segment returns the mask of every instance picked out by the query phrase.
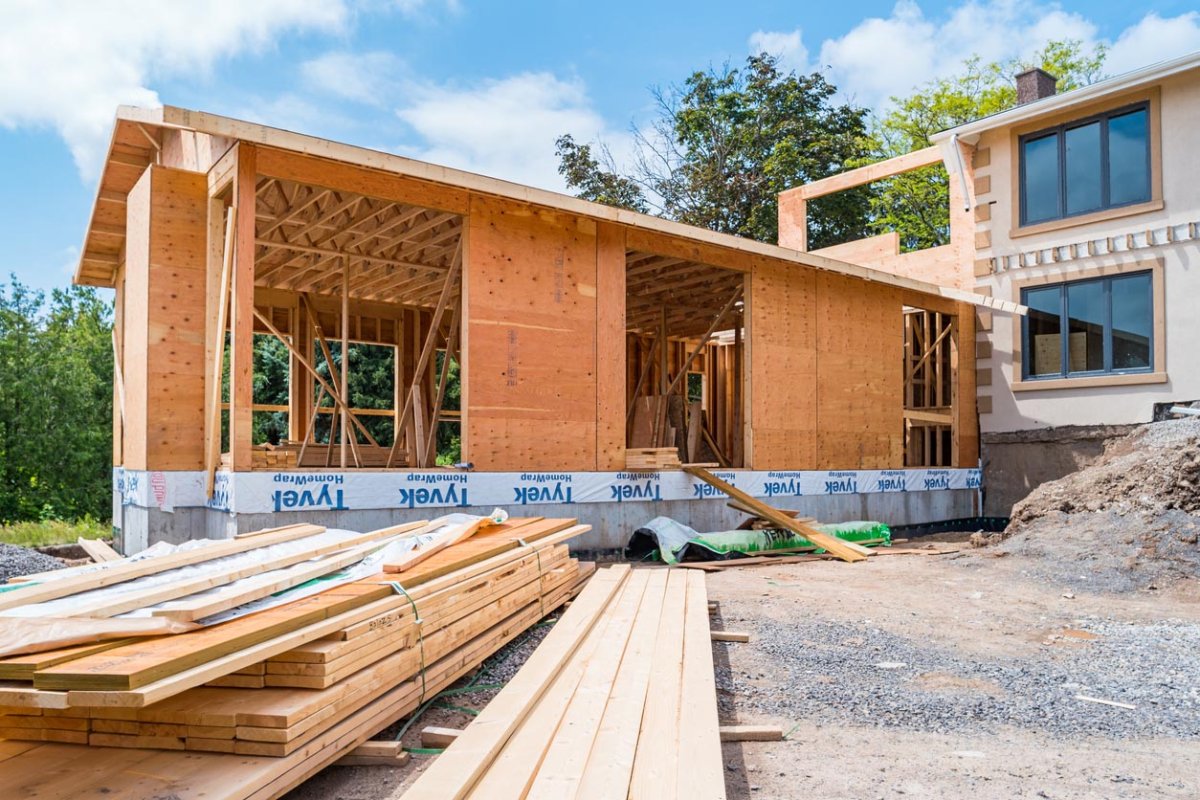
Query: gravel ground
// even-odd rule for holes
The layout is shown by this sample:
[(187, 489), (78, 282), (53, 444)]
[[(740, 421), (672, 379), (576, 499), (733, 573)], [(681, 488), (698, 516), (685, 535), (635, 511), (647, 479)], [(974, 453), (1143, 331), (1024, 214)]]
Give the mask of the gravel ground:
[[(1047, 797), (1056, 800), (1194, 800), (1200, 796), (1200, 694), (1194, 677), (1200, 673), (1200, 581), (1186, 579), (1161, 589), (1116, 594), (1072, 588), (1070, 565), (1043, 575), (1034, 555), (997, 555), (994, 547), (946, 556), (892, 556), (850, 565), (832, 562), (728, 570), (708, 575), (709, 596), (721, 604), (713, 626), (750, 633), (750, 643), (714, 645), (722, 724), (773, 724), (791, 732), (786, 742), (723, 745), (730, 800), (781, 798), (1000, 800)], [(1078, 694), (1130, 704), (1133, 710), (1077, 700)]]
[(58, 569), (64, 566), (65, 562), (60, 559), (49, 556), (32, 549), (0, 542), (0, 582), (4, 582), (13, 577)]
[[(768, 716), (803, 716), (815, 722), (900, 727), (934, 733), (995, 731), (1005, 724), (1059, 737), (1102, 736), (1120, 739), (1155, 736), (1200, 740), (1200, 692), (1194, 679), (1200, 672), (1200, 624), (1174, 620), (1145, 624), (1085, 618), (1074, 620), (1069, 632), (1049, 635), (1039, 657), (982, 657), (881, 630), (867, 619), (857, 624), (814, 619), (762, 623), (756, 631), (757, 650), (774, 662), (772, 679), (790, 687), (789, 692), (738, 692), (746, 680), (766, 677), (765, 673), (737, 673), (728, 667), (718, 669), (718, 687), (728, 693), (722, 699), (723, 710), (730, 714), (737, 705)], [(1133, 710), (1097, 705), (1081, 714), (1079, 694), (1138, 706)]]

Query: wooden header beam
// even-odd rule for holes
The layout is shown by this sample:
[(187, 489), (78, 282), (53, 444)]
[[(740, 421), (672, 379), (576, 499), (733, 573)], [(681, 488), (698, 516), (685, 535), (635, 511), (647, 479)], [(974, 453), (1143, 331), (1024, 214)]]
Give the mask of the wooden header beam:
[(942, 158), (939, 147), (932, 146), (906, 154), (864, 166), (803, 185), (782, 193), (784, 195), (794, 195), (806, 201), (884, 179), (942, 162)]

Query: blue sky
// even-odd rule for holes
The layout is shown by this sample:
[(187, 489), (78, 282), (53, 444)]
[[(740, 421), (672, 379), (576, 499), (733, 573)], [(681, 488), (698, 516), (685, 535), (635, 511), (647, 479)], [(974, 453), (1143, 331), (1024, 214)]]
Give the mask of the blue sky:
[(68, 284), (89, 212), (113, 112), (118, 103), (176, 105), (240, 117), (558, 190), (553, 139), (566, 131), (583, 141), (603, 140), (619, 159), (630, 147), (629, 127), (652, 114), (650, 87), (676, 83), (692, 71), (766, 49), (799, 70), (822, 69), (847, 98), (877, 110), (930, 77), (953, 72), (965, 57), (977, 53), (989, 60), (1021, 55), (1050, 39), (1075, 38), (1110, 46), (1107, 71), (1114, 74), (1200, 48), (1200, 16), (1193, 3), (1035, 2), (1028, 0), (826, 3), (710, 2), (654, 3), (613, 0), (604, 4), (463, 0), (83, 0), (0, 0), (5, 26), (0, 32), (0, 233), (6, 243), (0, 270), (42, 289)]

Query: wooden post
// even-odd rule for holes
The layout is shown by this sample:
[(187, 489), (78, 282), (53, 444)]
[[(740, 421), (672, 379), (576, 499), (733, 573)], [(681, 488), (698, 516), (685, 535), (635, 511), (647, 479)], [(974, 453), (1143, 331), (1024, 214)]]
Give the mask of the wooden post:
[[(310, 374), (302, 368), (293, 355), (290, 359), (289, 372), (289, 438), (293, 441), (306, 441), (311, 432), (311, 425), (306, 425), (314, 409), (313, 390), (313, 382)], [(292, 314), (293, 320), (292, 335), (298, 351), (311, 357), (312, 349), (312, 331), (307, 307), (302, 301), (297, 303)]]
[(241, 142), (238, 149), (234, 197), (234, 205), (237, 210), (233, 268), (231, 281), (232, 335), (230, 354), (230, 385), (229, 439), (233, 471), (249, 471), (252, 467), (253, 346), (256, 182), (256, 149)]
[(349, 335), (349, 258), (345, 256), (342, 260), (341, 304), (341, 348), (340, 393), (344, 401), (341, 414), (340, 468), (345, 469), (347, 465), (347, 449), (348, 437), (353, 435), (349, 428), (348, 421), (348, 409), (349, 401), (348, 380), (349, 364), (348, 357)]

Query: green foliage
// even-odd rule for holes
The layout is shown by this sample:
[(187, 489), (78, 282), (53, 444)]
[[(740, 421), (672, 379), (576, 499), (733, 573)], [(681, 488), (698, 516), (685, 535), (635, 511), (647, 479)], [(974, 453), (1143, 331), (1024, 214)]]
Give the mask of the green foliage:
[[(635, 130), (635, 151), (632, 171), (622, 175), (606, 150), (601, 165), (587, 145), (579, 146), (568, 136), (559, 139), (560, 173), (580, 196), (640, 210), (649, 209), (668, 218), (717, 231), (769, 242), (777, 242), (777, 195), (782, 191), (841, 171), (870, 153), (865, 109), (832, 101), (836, 90), (821, 74), (802, 75), (781, 70), (775, 58), (765, 54), (748, 57), (745, 67), (693, 72), (680, 87), (655, 91), (658, 112), (648, 131)], [(847, 192), (837, 199), (810, 206), (810, 243), (813, 248), (863, 235), (869, 200), (866, 192)]]
[(16, 522), (0, 526), (0, 542), (27, 547), (38, 547), (60, 544), (74, 544), (79, 538), (96, 539), (109, 539), (112, 534), (112, 526), (106, 522), (101, 522), (90, 516), (86, 516), (75, 522), (66, 522), (59, 520), (45, 520)]
[(113, 371), (111, 307), (93, 289), (76, 287), (53, 291), (49, 296), (19, 284), (14, 275), (8, 288), (0, 287), (0, 521), (95, 518), (106, 519), (110, 516), (111, 490), (112, 375)]
[[(578, 144), (570, 134), (565, 134), (556, 139), (556, 154), (560, 161), (558, 170), (569, 186), (575, 189), (579, 198), (645, 213), (649, 210), (643, 191), (636, 181), (604, 167), (594, 155), (590, 144)], [(611, 162), (611, 155), (601, 145), (602, 157)]]
[[(987, 63), (976, 57), (966, 60), (960, 73), (927, 82), (906, 98), (892, 98), (895, 107), (876, 123), (873, 131), (877, 144), (872, 161), (890, 158), (929, 146), (930, 135), (1011, 108), (1016, 104), (1015, 74), (1037, 66), (1058, 78), (1057, 90), (1062, 93), (1103, 79), (1102, 68), (1106, 52), (1102, 45), (1088, 48), (1078, 41), (1053, 41), (1029, 58)], [(898, 231), (904, 250), (922, 249), (949, 242), (949, 202), (948, 175), (942, 166), (933, 166), (877, 183), (873, 188), (870, 211), (872, 232)]]

